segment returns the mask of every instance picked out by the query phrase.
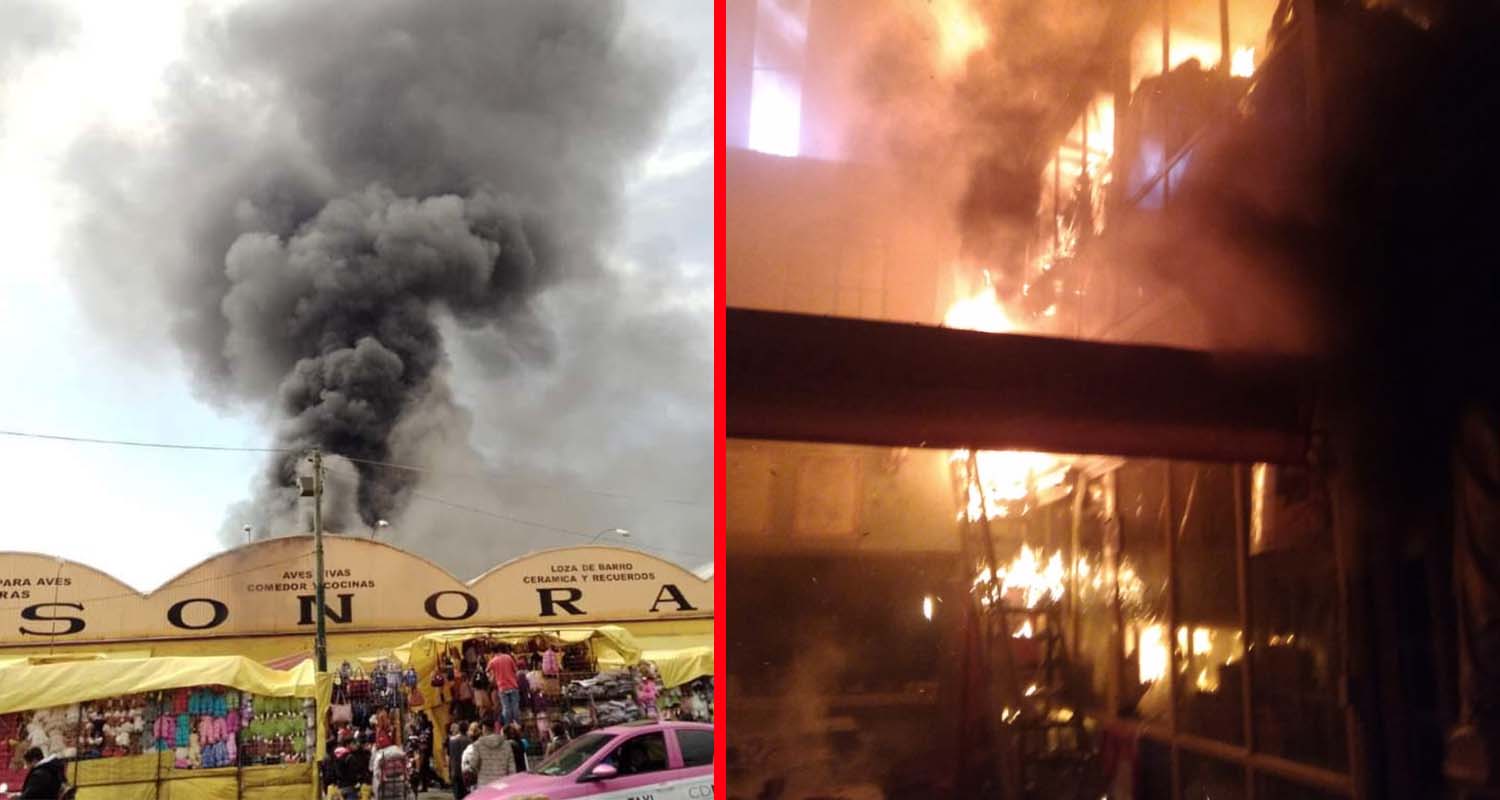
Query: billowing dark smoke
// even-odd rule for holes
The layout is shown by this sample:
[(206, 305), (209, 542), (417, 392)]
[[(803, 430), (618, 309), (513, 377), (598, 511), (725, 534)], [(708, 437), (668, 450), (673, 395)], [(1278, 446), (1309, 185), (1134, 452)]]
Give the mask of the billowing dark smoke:
[[(280, 443), (301, 452), (316, 447), (354, 459), (361, 475), (356, 504), (366, 525), (391, 515), (402, 504), (402, 490), (416, 477), (409, 471), (377, 468), (361, 461), (389, 461), (391, 436), (397, 422), (433, 389), (434, 371), (443, 357), (434, 311), (442, 307), (462, 320), (481, 325), (519, 312), (527, 297), (548, 279), (554, 256), (536, 234), (529, 235), (513, 200), (482, 189), (467, 197), (403, 198), (380, 186), (333, 200), (285, 242), (270, 234), (241, 234), (224, 259), (231, 286), (221, 306), (230, 326), (224, 354), (233, 374), (279, 375)], [(272, 486), (290, 483), (299, 454), (278, 461)]]
[[(454, 408), (445, 368), (443, 326), (489, 331), (504, 344), (493, 367), (547, 360), (553, 344), (528, 305), (547, 286), (598, 277), (600, 249), (617, 229), (624, 169), (657, 134), (675, 70), (652, 41), (624, 36), (619, 2), (540, 0), (525, 2), (378, 0), (356, 3), (255, 1), (223, 17), (196, 16), (190, 45), (163, 104), (166, 126), (143, 141), (100, 130), (79, 143), (71, 171), (92, 204), (81, 220), (77, 282), (93, 311), (142, 341), (165, 319), (203, 394), (219, 402), (252, 404), (275, 426), (279, 445), (383, 462), (413, 455), (412, 431), (467, 447), (467, 415)], [(249, 520), (265, 535), (296, 528), (288, 486), (299, 456), (274, 458), (254, 500), (225, 523), (234, 530)], [(359, 472), (352, 507), (366, 525), (399, 511), (416, 474), (356, 462), (343, 470)], [(334, 502), (330, 528), (354, 525)]]
[[(945, 3), (892, 3), (871, 27), (871, 36), (853, 51), (854, 87), (869, 108), (858, 126), (861, 138), (854, 149), (863, 156), (880, 155), (912, 168), (925, 192), (938, 194), (932, 200), (953, 208), (964, 254), (984, 261), (989, 267), (1005, 267), (1004, 259), (1020, 259), (1033, 230), (1042, 170), (1052, 153), (1043, 143), (1053, 141), (1069, 116), (1063, 110), (1080, 108), (1078, 91), (1097, 70), (1100, 49), (1111, 28), (1111, 3), (1099, 0), (1068, 4), (1057, 0), (986, 2), (953, 1)], [(935, 64), (955, 23), (944, 16), (957, 14), (984, 32), (984, 44), (954, 64)], [(934, 172), (947, 175), (948, 186), (935, 185)]]

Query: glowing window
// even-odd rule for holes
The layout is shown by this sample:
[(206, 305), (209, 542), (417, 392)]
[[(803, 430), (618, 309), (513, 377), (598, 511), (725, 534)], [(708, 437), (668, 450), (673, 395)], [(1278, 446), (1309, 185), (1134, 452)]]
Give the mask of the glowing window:
[(767, 154), (792, 157), (799, 154), (801, 123), (801, 89), (799, 80), (794, 74), (777, 70), (757, 69), (753, 72), (752, 85), (749, 144), (750, 149)]

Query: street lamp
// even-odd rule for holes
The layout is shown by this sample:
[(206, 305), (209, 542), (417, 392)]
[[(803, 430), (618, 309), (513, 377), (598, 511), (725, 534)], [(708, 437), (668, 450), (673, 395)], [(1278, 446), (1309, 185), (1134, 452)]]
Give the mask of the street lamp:
[(375, 539), (379, 531), (389, 527), (390, 523), (384, 519), (379, 519), (371, 529), (371, 538)]
[(612, 528), (599, 531), (590, 541), (591, 544), (596, 542), (603, 536), (611, 534), (617, 535), (623, 538), (629, 538), (631, 534), (628, 530), (621, 528)]

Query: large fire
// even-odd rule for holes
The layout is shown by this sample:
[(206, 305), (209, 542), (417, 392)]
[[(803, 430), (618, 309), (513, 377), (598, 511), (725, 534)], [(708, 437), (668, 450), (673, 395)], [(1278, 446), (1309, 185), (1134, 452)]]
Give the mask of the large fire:
[[(1192, 627), (1178, 626), (1176, 633), (1176, 646), (1179, 672), (1189, 675), (1194, 687), (1201, 692), (1217, 692), (1220, 686), (1222, 668), (1239, 662), (1244, 656), (1243, 636), (1238, 630), (1199, 626)], [(1165, 678), (1171, 655), (1168, 651), (1167, 626), (1159, 621), (1130, 625), (1136, 639), (1136, 657), (1139, 682), (1145, 685)]]
[[(1197, 60), (1204, 69), (1218, 69), (1222, 63), (1224, 54), (1222, 41), (1216, 37), (1197, 36), (1173, 26), (1170, 38), (1169, 70), (1181, 66), (1191, 60)], [(1161, 27), (1145, 27), (1137, 34), (1131, 60), (1132, 86), (1137, 86), (1142, 78), (1162, 74), (1162, 38)], [(1251, 45), (1234, 48), (1230, 55), (1230, 74), (1236, 77), (1252, 77), (1257, 66), (1256, 51)]]
[(1049, 557), (1042, 551), (1023, 544), (1019, 552), (1009, 563), (992, 570), (988, 566), (981, 568), (973, 583), (983, 606), (1002, 602), (1033, 610), (1044, 602), (1058, 603), (1065, 594), (1067, 575), (1061, 552), (1055, 552)]
[(1032, 280), (1049, 271), (1058, 261), (1075, 254), (1084, 226), (1090, 226), (1094, 235), (1103, 231), (1107, 191), (1112, 179), (1112, 163), (1115, 141), (1115, 113), (1113, 95), (1099, 92), (1087, 105), (1048, 163), (1042, 176), (1044, 183), (1056, 185), (1059, 196), (1054, 206), (1051, 190), (1043, 191), (1039, 211), (1043, 229), (1041, 233), (1042, 250), (1034, 260), (1028, 276)]
[(945, 327), (973, 330), (994, 333), (1003, 333), (1015, 331), (1017, 327), (1004, 307), (993, 288), (988, 286), (983, 290), (969, 298), (962, 298), (953, 303), (945, 314), (943, 323)]
[[(959, 516), (973, 523), (988, 518), (995, 519), (1014, 516), (1030, 508), (1037, 492), (1045, 491), (1061, 485), (1067, 476), (1068, 463), (1063, 459), (1050, 454), (1024, 451), (980, 451), (973, 456), (978, 474), (965, 476), (965, 506)], [(965, 471), (971, 454), (966, 450), (956, 450), (950, 456), (950, 461)]]
[(929, 0), (932, 14), (937, 27), (939, 42), (938, 62), (944, 74), (950, 75), (960, 71), (971, 55), (987, 45), (990, 33), (983, 22), (969, 5), (968, 0)]

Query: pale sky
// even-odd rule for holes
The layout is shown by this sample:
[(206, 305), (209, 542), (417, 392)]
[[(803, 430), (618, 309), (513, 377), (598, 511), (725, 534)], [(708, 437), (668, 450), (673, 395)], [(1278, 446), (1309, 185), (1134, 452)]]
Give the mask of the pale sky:
[[(169, 0), (123, 3), (112, 0), (0, 0), (0, 17), (43, 6), (63, 11), (55, 42), (17, 44), (0, 31), (0, 213), (6, 235), (0, 270), (0, 368), (8, 383), (0, 393), (0, 429), (131, 440), (256, 447), (270, 444), (270, 436), (250, 412), (216, 408), (194, 398), (188, 374), (170, 346), (124, 354), (110, 343), (110, 333), (83, 314), (65, 270), (65, 247), (76, 203), (57, 171), (76, 136), (88, 125), (101, 123), (147, 137), (157, 123), (153, 105), (163, 92), (163, 72), (179, 57), (186, 4)], [(204, 453), (40, 441), (0, 436), (0, 549), (56, 554), (104, 569), (141, 590), (151, 589), (221, 548), (216, 536), (229, 505), (246, 498), (251, 476), (263, 466), (263, 456), (251, 453)], [(693, 62), (691, 75), (679, 91), (660, 143), (633, 174), (625, 237), (638, 244), (669, 244), (679, 260), (679, 274), (702, 280), (700, 289), (679, 280), (656, 301), (701, 312), (711, 337), (711, 290), (712, 188), (712, 4), (691, 0), (637, 0), (630, 23), (674, 40)], [(587, 533), (613, 527), (631, 528), (632, 540), (692, 569), (712, 560), (711, 472), (689, 487), (664, 487), (656, 496), (693, 500), (666, 518), (648, 502), (569, 519), (530, 519)], [(688, 460), (711, 466), (711, 407), (674, 411), (702, 445)], [(622, 486), (584, 464), (577, 469), (577, 487), (616, 493)], [(527, 432), (531, 446), (566, 449), (544, 428)], [(606, 259), (627, 277), (642, 267), (627, 255)], [(511, 535), (501, 521), (476, 516), (472, 524), (497, 527), (496, 536)], [(567, 304), (567, 295), (541, 297), (546, 309)], [(639, 520), (663, 520), (656, 530), (636, 528)], [(476, 407), (476, 429), (494, 424)], [(228, 8), (229, 1), (197, 4)], [(464, 397), (471, 406), (485, 398)]]

